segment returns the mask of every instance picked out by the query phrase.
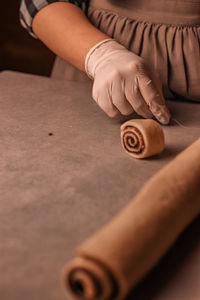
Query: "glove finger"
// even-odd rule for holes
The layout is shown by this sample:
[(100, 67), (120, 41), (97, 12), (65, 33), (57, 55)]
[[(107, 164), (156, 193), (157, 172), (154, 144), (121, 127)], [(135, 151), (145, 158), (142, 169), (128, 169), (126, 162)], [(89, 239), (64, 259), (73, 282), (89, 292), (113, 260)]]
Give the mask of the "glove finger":
[(131, 114), (134, 110), (132, 106), (128, 101), (125, 96), (124, 87), (124, 81), (122, 78), (118, 78), (112, 82), (111, 91), (112, 102), (116, 108), (120, 111), (122, 115), (127, 115)]
[(125, 84), (125, 95), (131, 105), (137, 114), (145, 118), (152, 118), (153, 115), (152, 114), (148, 106), (140, 92), (139, 86), (137, 80), (136, 76), (134, 81), (132, 78), (128, 78)]
[(160, 78), (159, 74), (156, 73), (158, 72), (151, 72), (151, 77), (153, 80), (154, 85), (155, 85), (159, 92), (161, 96), (161, 102), (162, 100), (164, 105), (165, 104), (165, 100), (163, 94), (163, 89), (161, 77)]
[(164, 124), (168, 124), (170, 119), (170, 114), (165, 104), (165, 101), (160, 89), (160, 86), (158, 89), (155, 85), (153, 81), (148, 75), (144, 74), (140, 75), (137, 75), (140, 91), (145, 101), (149, 107), (149, 108), (153, 114), (158, 120), (159, 121)]
[(96, 94), (94, 98), (94, 94), (93, 92), (93, 97), (96, 102), (98, 105), (109, 117), (114, 118), (120, 115), (120, 113), (118, 109), (114, 106), (111, 99), (110, 94), (108, 89), (104, 87), (101, 92), (97, 93)]

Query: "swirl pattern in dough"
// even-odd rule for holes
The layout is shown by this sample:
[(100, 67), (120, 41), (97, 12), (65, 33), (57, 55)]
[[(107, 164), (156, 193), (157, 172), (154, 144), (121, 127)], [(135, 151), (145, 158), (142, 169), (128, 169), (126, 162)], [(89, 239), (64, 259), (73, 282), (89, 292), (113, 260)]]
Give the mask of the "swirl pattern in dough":
[(163, 151), (165, 143), (164, 134), (161, 126), (155, 121), (151, 119), (133, 119), (128, 121), (121, 125), (121, 141), (124, 148), (126, 152), (130, 155), (135, 158), (144, 158), (152, 156), (160, 153)]

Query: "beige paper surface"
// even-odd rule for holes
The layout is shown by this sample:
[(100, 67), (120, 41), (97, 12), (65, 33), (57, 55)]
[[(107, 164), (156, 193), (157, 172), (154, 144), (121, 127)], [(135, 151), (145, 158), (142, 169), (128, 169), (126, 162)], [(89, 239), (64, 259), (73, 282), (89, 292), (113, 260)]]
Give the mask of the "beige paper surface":
[[(130, 157), (125, 153), (121, 145), (119, 127), (129, 118), (123, 118), (116, 120), (109, 119), (92, 100), (90, 87), (84, 84), (57, 80), (11, 72), (2, 72), (0, 76), (0, 136), (1, 140), (0, 153), (0, 258), (0, 298), (6, 300), (36, 299), (61, 300), (73, 300), (72, 295), (66, 294), (61, 284), (61, 271), (66, 262), (73, 257), (75, 248), (88, 237), (94, 233), (124, 207), (150, 177), (169, 162), (182, 150), (199, 137), (199, 130), (182, 128), (175, 123), (163, 127), (166, 139), (166, 147), (163, 153), (156, 158), (137, 160)], [(183, 300), (198, 299), (200, 294), (199, 283), (200, 277), (199, 224), (198, 219), (183, 235), (159, 265), (132, 292), (130, 299), (144, 300), (149, 299), (160, 300), (179, 299)], [(200, 104), (176, 102), (169, 102), (169, 106), (174, 116), (187, 127), (200, 127)], [(137, 117), (133, 114), (130, 118)]]

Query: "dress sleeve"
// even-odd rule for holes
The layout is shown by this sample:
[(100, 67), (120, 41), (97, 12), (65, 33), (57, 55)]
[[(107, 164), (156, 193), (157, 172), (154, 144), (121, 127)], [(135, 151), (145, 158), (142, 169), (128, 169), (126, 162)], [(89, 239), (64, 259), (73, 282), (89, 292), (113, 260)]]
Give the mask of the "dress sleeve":
[(35, 38), (37, 38), (32, 29), (32, 20), (39, 10), (48, 5), (55, 2), (66, 2), (74, 4), (83, 9), (83, 4), (84, 0), (21, 0), (20, 8), (19, 13), (20, 22), (23, 27), (29, 32), (29, 34)]

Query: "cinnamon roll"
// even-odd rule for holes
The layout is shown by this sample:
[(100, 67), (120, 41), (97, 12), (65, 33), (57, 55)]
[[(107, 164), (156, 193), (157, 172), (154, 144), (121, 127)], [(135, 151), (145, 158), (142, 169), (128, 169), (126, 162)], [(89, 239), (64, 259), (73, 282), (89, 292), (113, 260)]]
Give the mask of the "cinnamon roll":
[(130, 155), (135, 158), (144, 158), (159, 154), (163, 151), (165, 144), (164, 132), (163, 132), (162, 128), (159, 123), (151, 119), (133, 119), (128, 121), (121, 125), (120, 130), (121, 128), (121, 141), (124, 148), (126, 152)]

